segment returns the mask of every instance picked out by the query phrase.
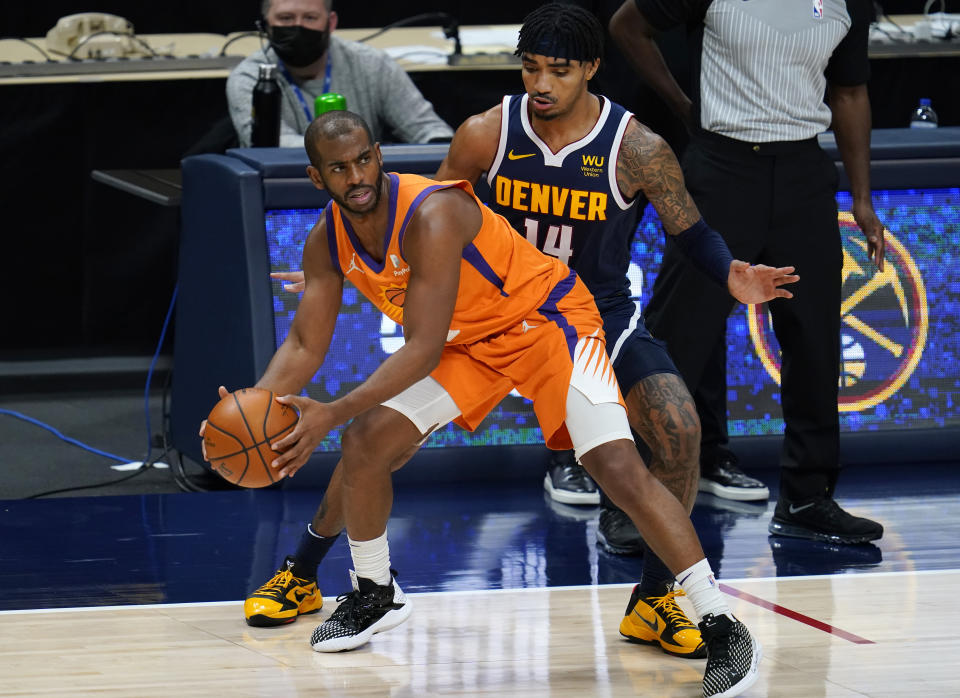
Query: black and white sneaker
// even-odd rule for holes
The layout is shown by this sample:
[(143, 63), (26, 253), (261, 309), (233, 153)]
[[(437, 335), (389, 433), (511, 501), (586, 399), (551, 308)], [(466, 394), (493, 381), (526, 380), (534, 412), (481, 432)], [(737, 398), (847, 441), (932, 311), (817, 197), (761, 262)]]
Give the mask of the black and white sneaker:
[(754, 684), (758, 676), (758, 668), (762, 655), (761, 647), (743, 623), (727, 614), (716, 615), (706, 614), (699, 624), (703, 641), (706, 645), (708, 658), (702, 686), (704, 698), (728, 698), (741, 694)]
[(774, 535), (808, 539), (835, 544), (860, 544), (882, 538), (884, 528), (880, 523), (867, 518), (854, 516), (847, 512), (831, 497), (822, 496), (801, 502), (791, 502), (781, 499), (777, 503), (772, 519), (768, 527), (769, 532)]
[(395, 581), (395, 571), (391, 570), (392, 577), (389, 585), (378, 585), (371, 580), (358, 577), (352, 569), (350, 575), (354, 591), (337, 598), (340, 604), (326, 621), (315, 629), (311, 638), (311, 646), (317, 652), (336, 652), (354, 649), (368, 642), (374, 634), (396, 627), (408, 618), (411, 612), (410, 602)]
[(600, 504), (600, 493), (596, 484), (587, 472), (576, 460), (572, 450), (555, 452), (551, 456), (547, 471), (544, 478), (544, 488), (553, 500), (566, 504), (594, 506)]
[(742, 501), (766, 500), (769, 496), (769, 488), (758, 480), (749, 476), (738, 467), (738, 460), (735, 454), (725, 449), (718, 449), (715, 456), (701, 461), (701, 474), (699, 484), (699, 490), (721, 498)]

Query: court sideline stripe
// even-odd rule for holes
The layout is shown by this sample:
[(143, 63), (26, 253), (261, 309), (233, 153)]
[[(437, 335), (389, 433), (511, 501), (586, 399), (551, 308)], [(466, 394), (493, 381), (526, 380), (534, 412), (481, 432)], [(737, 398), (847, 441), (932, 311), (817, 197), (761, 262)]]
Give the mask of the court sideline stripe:
[[(131, 604), (107, 606), (64, 607), (46, 608), (0, 610), (0, 616), (6, 615), (73, 612), (203, 607), (211, 607), (244, 604), (243, 599), (228, 601), (189, 602), (144, 604)], [(578, 590), (587, 588), (632, 589), (636, 582), (594, 585), (573, 585), (546, 587), (529, 587), (509, 589), (482, 589), (418, 592), (408, 592), (407, 595), (416, 597), (468, 595)], [(960, 574), (960, 568), (948, 568), (937, 570), (911, 570), (876, 572), (858, 572), (855, 576), (859, 579), (870, 577), (903, 576), (922, 576), (942, 574)], [(734, 583), (743, 582), (784, 582), (834, 578), (839, 575), (799, 575), (786, 577), (756, 577), (727, 580)], [(735, 596), (747, 593), (736, 590), (721, 582), (720, 587)], [(760, 604), (769, 603), (755, 597)]]
[(722, 583), (719, 584), (720, 590), (727, 594), (787, 617), (856, 644), (875, 644), (875, 642), (852, 633), (815, 619), (793, 610)]

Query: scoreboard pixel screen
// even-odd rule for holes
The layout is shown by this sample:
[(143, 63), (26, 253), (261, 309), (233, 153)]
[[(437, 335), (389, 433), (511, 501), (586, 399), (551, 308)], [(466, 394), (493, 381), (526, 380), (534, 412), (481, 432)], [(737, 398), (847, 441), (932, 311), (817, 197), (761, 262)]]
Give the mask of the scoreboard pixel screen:
[[(867, 255), (865, 242), (850, 213), (852, 198), (844, 191), (837, 195), (844, 254), (841, 330), (842, 361), (839, 400), (841, 430), (849, 431), (960, 426), (960, 374), (955, 365), (960, 353), (960, 188), (874, 190), (874, 208), (887, 229), (885, 271), (878, 271)], [(738, 305), (728, 321), (728, 421), (731, 436), (783, 433), (779, 388), (779, 351), (766, 307)], [(403, 342), (402, 331), (346, 282), (341, 312), (326, 361), (305, 392), (321, 402), (337, 398), (359, 384)], [(473, 434), (451, 424), (429, 437), (427, 447), (542, 443), (542, 437), (529, 401), (513, 393), (506, 398)], [(322, 211), (318, 209), (284, 209), (265, 212), (265, 227), (271, 271), (299, 270), (303, 243)], [(649, 299), (663, 255), (664, 231), (653, 208), (646, 207), (631, 247), (631, 292), (642, 304)], [(300, 298), (274, 281), (272, 309), (277, 347), (285, 339)], [(338, 451), (341, 429), (334, 430), (319, 446), (320, 451)]]

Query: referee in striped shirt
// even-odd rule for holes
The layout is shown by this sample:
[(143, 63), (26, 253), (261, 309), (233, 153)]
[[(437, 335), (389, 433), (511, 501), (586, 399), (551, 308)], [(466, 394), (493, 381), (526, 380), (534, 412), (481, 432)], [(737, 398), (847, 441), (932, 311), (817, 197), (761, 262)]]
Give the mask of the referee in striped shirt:
[[(839, 380), (842, 247), (837, 218), (835, 165), (817, 144), (817, 135), (832, 126), (852, 188), (854, 217), (865, 236), (871, 258), (883, 268), (883, 227), (873, 209), (869, 179), (870, 108), (866, 85), (869, 75), (867, 40), (873, 9), (870, 0), (626, 0), (610, 21), (610, 33), (632, 65), (686, 123), (692, 136), (682, 164), (687, 186), (706, 221), (722, 234), (735, 258), (775, 266), (794, 265), (800, 277), (791, 300), (777, 299), (769, 304), (782, 354), (781, 400), (785, 424), (779, 498), (770, 526), (770, 533), (840, 543), (862, 543), (882, 537), (881, 524), (845, 512), (832, 497), (839, 470), (838, 384)], [(667, 342), (670, 354), (695, 399), (703, 428), (701, 461), (705, 465), (727, 453), (725, 329), (733, 301), (686, 260), (670, 239), (645, 317), (653, 335)], [(654, 40), (659, 32), (681, 25), (687, 26), (693, 82), (688, 97), (669, 72)]]

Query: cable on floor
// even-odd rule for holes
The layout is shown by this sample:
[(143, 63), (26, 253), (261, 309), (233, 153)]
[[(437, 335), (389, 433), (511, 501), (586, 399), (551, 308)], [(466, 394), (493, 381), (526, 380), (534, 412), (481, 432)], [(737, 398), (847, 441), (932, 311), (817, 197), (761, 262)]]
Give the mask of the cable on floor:
[[(144, 406), (147, 441), (146, 453), (139, 468), (132, 473), (121, 478), (94, 484), (49, 490), (27, 496), (25, 499), (34, 499), (59, 493), (104, 487), (124, 482), (145, 472), (171, 452), (173, 448), (166, 442), (166, 432), (164, 432), (162, 444), (163, 452), (153, 459), (153, 439), (149, 408), (150, 389), (155, 368), (168, 329), (179, 287), (175, 286), (163, 324), (158, 342), (149, 367), (144, 392)], [(0, 414), (7, 414), (49, 431), (64, 441), (100, 456), (114, 460), (120, 465), (136, 461), (92, 447), (76, 439), (68, 437), (55, 428), (36, 419), (15, 411), (0, 408)], [(174, 478), (180, 488), (185, 489), (175, 476)], [(199, 491), (192, 488), (186, 491)], [(182, 463), (180, 469), (182, 473)]]

